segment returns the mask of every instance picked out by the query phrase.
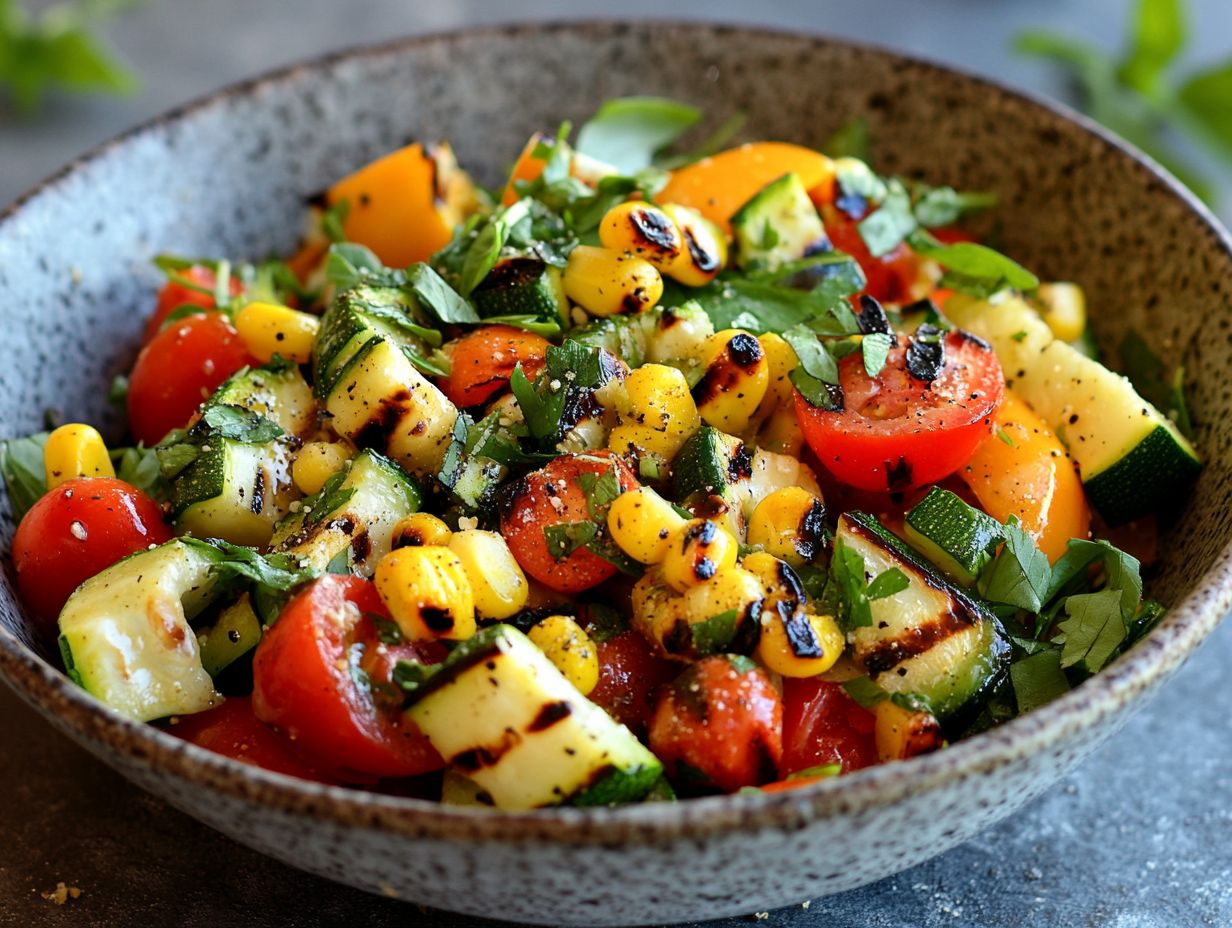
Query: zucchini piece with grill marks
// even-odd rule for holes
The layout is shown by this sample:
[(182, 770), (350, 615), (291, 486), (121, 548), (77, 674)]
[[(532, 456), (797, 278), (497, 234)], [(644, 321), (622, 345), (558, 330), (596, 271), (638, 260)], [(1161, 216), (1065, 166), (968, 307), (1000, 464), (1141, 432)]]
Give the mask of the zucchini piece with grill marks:
[(188, 432), (166, 440), (158, 451), (165, 470), (177, 467), (176, 456), (183, 455), (191, 460), (174, 474), (171, 507), (178, 531), (204, 537), (218, 537), (236, 544), (263, 545), (268, 541), (274, 524), (298, 495), (290, 474), (290, 464), (303, 436), (314, 428), (316, 411), (312, 393), (295, 365), (276, 361), (263, 367), (241, 370), (226, 381), (204, 405), (201, 418)]
[(561, 269), (532, 257), (511, 257), (500, 260), (481, 283), (470, 294), (480, 316), (485, 318), (509, 315), (531, 315), (568, 326), (570, 321), (570, 306), (563, 288)]
[(942, 719), (975, 709), (997, 686), (1008, 668), (1009, 646), (998, 619), (983, 603), (946, 581), (871, 515), (855, 511), (844, 513), (839, 520), (834, 547), (845, 546), (862, 556), (867, 577), (875, 577), (892, 567), (901, 570), (910, 583), (904, 591), (871, 601), (872, 624), (851, 629), (848, 636), (855, 656), (880, 688), (892, 694), (910, 694), (922, 698), (935, 716)]
[(790, 172), (769, 183), (740, 208), (730, 219), (740, 268), (774, 270), (787, 263), (831, 249), (822, 221), (799, 176)]
[(507, 624), (486, 628), (456, 650), (435, 674), (414, 691), (407, 714), (454, 769), (469, 778), (489, 795), (499, 809), (520, 810), (567, 803), (577, 805), (607, 805), (642, 800), (661, 778), (662, 764), (627, 728), (615, 721), (602, 709), (585, 698), (526, 636)]
[[(657, 307), (640, 314), (596, 319), (585, 325), (571, 330), (566, 337), (591, 347), (603, 348), (633, 368), (649, 363), (668, 364), (682, 367), (689, 374), (688, 362), (696, 358), (703, 344), (715, 331), (709, 316), (698, 303), (690, 301), (677, 307)], [(699, 365), (695, 373), (700, 377), (701, 370)]]
[(911, 545), (944, 571), (946, 575), (963, 587), (972, 587), (983, 569), (990, 563), (997, 548), (1004, 539), (1002, 526), (989, 515), (970, 506), (955, 494), (939, 487), (933, 487), (924, 498), (907, 513), (904, 523), (905, 536)]
[(276, 551), (302, 557), (307, 565), (325, 571), (341, 556), (354, 571), (370, 576), (380, 558), (391, 549), (393, 529), (401, 519), (418, 510), (423, 496), (416, 481), (394, 462), (370, 450), (360, 452), (345, 470), (331, 477), (319, 493), (303, 501), (299, 509), (280, 522), (275, 530), (271, 543)]

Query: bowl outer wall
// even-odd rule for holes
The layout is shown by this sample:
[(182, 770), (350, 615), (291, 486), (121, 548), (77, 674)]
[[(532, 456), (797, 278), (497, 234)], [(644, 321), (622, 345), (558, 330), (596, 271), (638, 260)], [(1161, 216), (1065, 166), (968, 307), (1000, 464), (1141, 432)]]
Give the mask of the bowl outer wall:
[[(546, 923), (661, 922), (772, 907), (858, 885), (900, 870), (965, 839), (1040, 792), (1111, 733), (1207, 634), (1229, 606), (1232, 572), (1229, 489), (1231, 391), (1222, 373), (1230, 349), (1232, 248), (1210, 215), (1159, 171), (1070, 114), (933, 65), (845, 42), (704, 25), (592, 25), (497, 28), (419, 39), (336, 57), (236, 87), (107, 145), (9, 210), (0, 223), (0, 287), (7, 323), (0, 331), (0, 420), (9, 436), (37, 429), (48, 404), (95, 422), (109, 417), (100, 386), (129, 362), (157, 277), (147, 260), (159, 251), (240, 256), (289, 251), (301, 228), (302, 199), (372, 156), (412, 138), (447, 137), (484, 182), (495, 183), (530, 131), (585, 117), (605, 96), (659, 92), (701, 104), (711, 113), (748, 112), (747, 137), (777, 137), (817, 145), (855, 113), (868, 115), (879, 169), (1001, 194), (1004, 248), (1046, 278), (1076, 279), (1086, 287), (1105, 348), (1130, 325), (1150, 334), (1191, 371), (1198, 442), (1210, 460), (1178, 531), (1164, 536), (1165, 563), (1151, 589), (1176, 607), (1147, 641), (1091, 682), (1050, 707), (939, 754), (777, 796), (739, 796), (619, 810), (557, 810), (522, 816), (470, 812), (304, 784), (233, 763), (107, 713), (31, 652), (36, 640), (13, 598), (9, 569), (0, 601), (0, 670), (17, 691), (71, 736), (145, 787), (242, 841), (320, 874), (445, 908)], [(1, 543), (6, 553), (13, 526), (6, 507)]]

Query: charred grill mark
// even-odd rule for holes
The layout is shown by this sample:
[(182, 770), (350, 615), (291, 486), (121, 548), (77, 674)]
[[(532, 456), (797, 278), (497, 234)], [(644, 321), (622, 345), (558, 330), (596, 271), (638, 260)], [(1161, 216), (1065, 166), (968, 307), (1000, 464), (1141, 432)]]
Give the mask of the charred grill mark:
[(887, 315), (881, 304), (872, 296), (865, 294), (860, 297), (861, 309), (857, 317), (858, 326), (862, 334), (871, 334), (875, 333), (892, 334), (892, 329)]
[(989, 352), (993, 350), (991, 344), (981, 337), (973, 333), (958, 329), (953, 332), (954, 336), (961, 341), (972, 343), (981, 349)]
[(891, 492), (901, 492), (909, 488), (912, 482), (913, 472), (911, 465), (905, 456), (900, 456), (897, 462), (892, 464), (888, 460), (883, 464), (886, 475), (887, 489)]
[(532, 733), (545, 731), (572, 714), (572, 707), (567, 701), (561, 700), (547, 703), (542, 706), (526, 730)]
[(700, 381), (693, 387), (692, 394), (697, 404), (701, 405), (737, 388), (746, 374), (764, 359), (764, 354), (756, 338), (743, 332), (732, 338), (716, 358), (707, 368)]
[(909, 341), (906, 353), (906, 365), (909, 373), (917, 379), (930, 383), (939, 376), (945, 365), (945, 353), (944, 334), (938, 327), (925, 323), (919, 326), (915, 334)]
[(484, 291), (505, 288), (519, 287), (532, 284), (542, 276), (546, 267), (544, 262), (535, 258), (525, 257), (505, 258), (498, 262), (475, 290)]
[(530, 485), (524, 476), (519, 478), (501, 487), (496, 497), (496, 508), (499, 519), (504, 522), (512, 518), (514, 510), (519, 500), (530, 492)]
[(789, 646), (795, 656), (804, 659), (824, 657), (824, 653), (816, 633), (806, 614), (784, 600), (777, 604), (777, 609), (784, 628)]
[(420, 608), (420, 615), (426, 627), (437, 634), (447, 633), (454, 628), (455, 620), (450, 607), (423, 605)]
[(820, 553), (824, 546), (826, 538), (826, 511), (822, 502), (818, 500), (812, 503), (800, 523), (795, 548), (798, 554), (806, 560), (811, 561)]
[(663, 311), (660, 319), (659, 326), (662, 331), (666, 331), (676, 325), (681, 320), (675, 309), (669, 307)]
[(354, 562), (360, 562), (365, 560), (371, 552), (371, 541), (369, 533), (366, 529), (362, 529), (353, 536), (351, 542), (351, 548)]
[(267, 479), (264, 467), (258, 467), (253, 484), (251, 497), (249, 505), (251, 511), (256, 514), (260, 514), (263, 508), (266, 484)]
[(384, 449), (388, 444), (392, 434), (410, 406), (411, 393), (407, 388), (402, 388), (381, 400), (374, 414), (358, 431), (354, 437), (354, 441), (359, 447)]
[(737, 481), (752, 478), (753, 449), (741, 442), (733, 452), (728, 470), (731, 480)]
[(642, 312), (647, 306), (649, 301), (644, 287), (639, 286), (632, 291), (623, 295), (621, 302), (622, 312), (629, 315), (636, 315)]
[(690, 624), (682, 619), (677, 619), (662, 640), (664, 651), (669, 654), (679, 654), (687, 652), (692, 642), (692, 632)]
[(595, 386), (602, 386), (614, 378), (621, 377), (626, 369), (622, 361), (615, 355), (606, 349), (600, 349), (598, 357), (598, 380)]
[(873, 677), (893, 669), (905, 660), (923, 653), (952, 635), (969, 627), (970, 622), (952, 610), (939, 619), (932, 620), (905, 631), (897, 637), (883, 640), (877, 643), (864, 658), (864, 666)]
[(629, 219), (633, 230), (638, 251), (652, 252), (665, 257), (672, 257), (679, 253), (679, 246), (676, 227), (664, 213), (656, 209), (637, 208), (629, 211)]
[(521, 736), (513, 729), (506, 729), (499, 741), (493, 744), (477, 746), (454, 755), (450, 760), (451, 764), (466, 773), (474, 773), (486, 767), (495, 766), (505, 754), (521, 742)]
[(720, 265), (718, 255), (707, 251), (698, 240), (691, 229), (685, 227), (683, 234), (688, 251), (693, 264), (701, 271), (708, 274), (718, 270)]
[(726, 353), (733, 362), (745, 370), (755, 367), (764, 357), (764, 353), (758, 340), (752, 335), (745, 333), (739, 333), (731, 338), (726, 347)]
[(571, 386), (566, 389), (564, 402), (560, 419), (560, 432), (565, 432), (576, 427), (582, 421), (589, 418), (597, 418), (603, 416), (603, 408), (596, 398), (593, 389)]
[(806, 596), (802, 582), (793, 568), (785, 562), (778, 561), (776, 567), (777, 578), (781, 586), (789, 592), (790, 598), (794, 600), (796, 605), (805, 602)]
[(929, 314), (936, 317), (940, 312), (936, 304), (929, 298), (926, 297), (902, 307), (900, 313), (904, 317), (919, 313)]

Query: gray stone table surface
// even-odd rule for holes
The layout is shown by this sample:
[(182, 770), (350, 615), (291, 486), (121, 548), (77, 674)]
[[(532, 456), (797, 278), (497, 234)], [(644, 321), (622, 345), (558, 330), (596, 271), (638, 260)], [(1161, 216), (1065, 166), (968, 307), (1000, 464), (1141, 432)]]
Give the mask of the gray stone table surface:
[[(1121, 734), (1049, 794), (977, 839), (925, 864), (862, 890), (771, 913), (761, 924), (799, 928), (977, 928), (1006, 925), (1106, 928), (1179, 928), (1232, 925), (1232, 747), (1225, 669), (1232, 664), (1232, 627), (1224, 626)], [(1046, 24), (1111, 46), (1118, 42), (1126, 3), (1121, 0), (764, 0), (754, 6), (729, 0), (690, 4), (629, 0), (617, 6), (579, 0), (513, 2), (378, 0), (154, 0), (110, 28), (111, 39), (143, 77), (142, 93), (124, 100), (59, 99), (32, 121), (17, 123), (0, 110), (0, 206), (82, 150), (133, 123), (212, 88), (324, 50), (417, 32), (512, 19), (650, 15), (723, 19), (826, 32), (903, 47), (1044, 92), (1059, 92), (1045, 71), (1006, 52), (1008, 39), (1018, 27)], [(236, 845), (133, 787), (50, 729), (0, 686), (0, 926), (133, 926), (288, 926), (355, 924), (371, 928), (407, 925), (466, 926), (471, 920), (366, 895), (296, 872)], [(1194, 61), (1208, 61), (1232, 49), (1232, 5), (1226, 0), (1193, 0)], [(83, 891), (61, 908), (42, 897), (62, 881)], [(753, 916), (710, 924), (714, 928), (755, 923)], [(1223, 183), (1224, 203), (1232, 199), (1232, 185)]]

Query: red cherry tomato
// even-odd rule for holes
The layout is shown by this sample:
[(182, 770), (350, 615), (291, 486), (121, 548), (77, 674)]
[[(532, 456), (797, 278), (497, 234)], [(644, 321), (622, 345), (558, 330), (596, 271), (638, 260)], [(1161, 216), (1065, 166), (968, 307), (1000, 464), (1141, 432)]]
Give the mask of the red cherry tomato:
[(532, 380), (542, 368), (550, 341), (536, 334), (505, 325), (492, 325), (476, 329), (454, 343), (451, 354), (451, 374), (442, 384), (447, 397), (459, 407), (469, 407), (483, 403), (505, 389), (515, 367), (520, 362), (528, 379)]
[(775, 780), (782, 751), (782, 701), (766, 673), (747, 658), (717, 654), (690, 665), (671, 683), (661, 689), (649, 732), (649, 746), (663, 763), (668, 777), (681, 792), (733, 792), (745, 786), (757, 786)]
[(820, 209), (826, 231), (834, 247), (854, 258), (865, 273), (867, 280), (865, 292), (883, 302), (902, 302), (907, 299), (919, 273), (919, 259), (904, 242), (882, 257), (873, 257), (858, 230), (858, 220), (831, 204), (822, 204)]
[[(174, 279), (170, 279), (159, 292), (154, 313), (147, 322), (143, 337), (143, 344), (147, 343), (157, 335), (167, 317), (180, 306), (191, 305), (207, 310), (214, 310), (217, 304), (213, 294), (216, 283), (216, 275), (212, 269), (198, 265), (176, 272)], [(237, 296), (242, 290), (241, 282), (233, 277), (229, 280), (229, 291), (231, 296)], [(210, 292), (206, 293), (180, 282), (180, 279)]]
[(634, 631), (628, 631), (599, 642), (596, 647), (600, 670), (598, 683), (588, 695), (589, 699), (603, 708), (617, 720), (639, 735), (646, 731), (654, 706), (654, 697), (658, 688), (672, 679), (678, 673), (679, 665), (657, 656), (642, 635)]
[(560, 592), (578, 592), (592, 587), (614, 575), (618, 569), (583, 546), (562, 557), (549, 550), (545, 529), (550, 526), (593, 522), (586, 494), (579, 480), (585, 474), (600, 476), (616, 468), (620, 485), (626, 491), (638, 487), (639, 483), (627, 465), (608, 451), (598, 451), (580, 455), (562, 455), (518, 483), (502, 513), (501, 528), (510, 549), (524, 570), (545, 586)]
[(289, 602), (258, 645), (253, 659), (253, 705), (257, 718), (287, 734), (304, 757), (327, 769), (344, 769), (381, 777), (411, 776), (440, 769), (444, 762), (422, 734), (402, 715), (400, 695), (391, 689), (391, 673), (398, 660), (424, 661), (439, 656), (413, 644), (381, 644), (373, 615), (388, 619), (388, 613), (372, 582), (353, 576), (325, 575)]
[(202, 713), (179, 717), (167, 730), (174, 735), (206, 749), (254, 766), (304, 779), (330, 783), (339, 781), (300, 759), (294, 751), (294, 743), (284, 736), (272, 730), (256, 718), (250, 697), (227, 697), (220, 707)]
[(200, 404), (236, 370), (261, 363), (249, 354), (237, 331), (221, 313), (183, 318), (160, 332), (140, 351), (129, 379), (128, 411), (131, 430), (136, 439), (148, 445), (157, 444), (170, 430), (185, 426)]
[(779, 773), (784, 777), (814, 767), (839, 763), (844, 773), (877, 763), (878, 757), (874, 734), (874, 715), (850, 698), (839, 684), (826, 682), (813, 678), (788, 678), (783, 680), (783, 749)]
[(813, 407), (797, 390), (795, 398), (797, 415), (805, 437), (821, 464), (839, 481), (860, 489), (899, 492), (936, 482), (960, 468), (992, 429), (993, 415), (1005, 396), (1004, 376), (996, 356), (986, 345), (956, 331), (945, 336), (945, 365), (932, 383), (919, 380), (907, 371), (905, 339), (900, 338), (877, 377), (869, 377), (859, 353), (848, 355), (838, 365), (845, 406), (840, 412)]
[(169, 540), (172, 536), (159, 505), (138, 489), (116, 478), (94, 477), (69, 480), (42, 496), (23, 517), (14, 535), (12, 551), (18, 586), (26, 603), (38, 617), (53, 625), (70, 594), (83, 582), (129, 554)]

